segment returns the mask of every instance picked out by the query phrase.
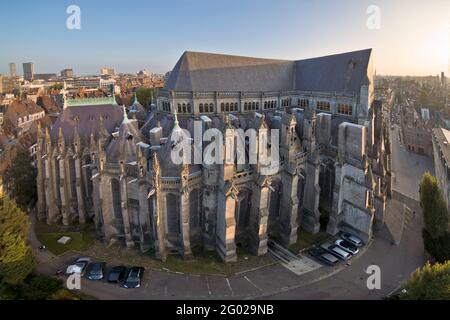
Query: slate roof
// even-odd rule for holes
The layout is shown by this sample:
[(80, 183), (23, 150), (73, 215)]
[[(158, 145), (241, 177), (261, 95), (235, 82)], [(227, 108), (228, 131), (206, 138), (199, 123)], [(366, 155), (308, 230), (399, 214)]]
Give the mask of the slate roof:
[(294, 77), (294, 62), (289, 61), (246, 57), (227, 55), (186, 51), (178, 61), (171, 73), (169, 78), (165, 86), (165, 90), (188, 91), (279, 91), (288, 88), (292, 88)]
[(372, 48), (363, 50), (296, 61), (268, 59), (186, 51), (180, 58), (172, 71), (164, 89), (178, 91), (244, 91), (253, 92), (288, 91), (292, 90), (315, 91), (359, 92), (361, 85), (368, 84), (372, 73), (370, 62)]
[(108, 146), (106, 151), (107, 159), (107, 163), (117, 163), (122, 159), (126, 164), (137, 160), (137, 151), (136, 144), (143, 141), (144, 137), (139, 130), (137, 120), (129, 119), (126, 118), (122, 123), (119, 128), (118, 132), (118, 136), (113, 139)]
[(100, 117), (103, 117), (103, 125), (110, 134), (121, 124), (123, 117), (123, 110), (119, 105), (108, 105), (82, 106), (73, 106), (63, 109), (52, 128), (51, 133), (51, 139), (55, 141), (58, 139), (59, 128), (62, 128), (63, 134), (65, 138), (66, 142), (73, 142), (74, 128), (76, 127), (81, 139), (82, 143), (88, 143), (92, 132), (95, 136), (100, 130)]

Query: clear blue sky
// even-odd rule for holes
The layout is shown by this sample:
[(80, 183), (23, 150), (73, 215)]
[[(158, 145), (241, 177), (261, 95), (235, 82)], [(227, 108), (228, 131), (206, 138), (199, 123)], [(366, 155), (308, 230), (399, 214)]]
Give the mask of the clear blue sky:
[[(22, 73), (22, 62), (33, 61), (36, 73), (59, 72), (62, 68), (73, 67), (75, 74), (98, 73), (101, 66), (110, 66), (121, 72), (134, 72), (144, 68), (156, 72), (164, 72), (171, 69), (184, 50), (202, 51), (285, 59), (298, 59), (372, 47), (375, 55), (375, 65), (378, 74), (436, 74), (441, 71), (448, 73), (449, 49), (450, 0), (313, 0), (164, 0), (139, 1), (89, 0), (33, 0), (26, 1), (16, 0), (0, 2), (0, 73), (8, 73), (8, 62), (16, 62), (18, 73)], [(73, 3), (81, 8), (81, 30), (67, 30), (66, 25), (66, 8)], [(381, 12), (381, 29), (369, 30), (366, 26), (368, 15), (365, 10), (372, 4), (379, 5)]]

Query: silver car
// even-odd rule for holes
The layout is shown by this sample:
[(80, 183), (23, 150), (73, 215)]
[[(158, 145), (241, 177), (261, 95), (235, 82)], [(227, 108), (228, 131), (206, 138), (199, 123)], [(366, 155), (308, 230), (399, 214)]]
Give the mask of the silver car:
[(324, 243), (326, 244), (322, 244), (321, 247), (322, 248), (326, 250), (333, 255), (338, 258), (344, 261), (346, 261), (350, 259), (352, 255), (352, 254), (340, 248), (338, 245), (330, 243)]
[(357, 254), (359, 251), (358, 247), (352, 243), (346, 240), (340, 239), (339, 239), (335, 241), (335, 244), (345, 251), (350, 253), (353, 255)]
[(349, 233), (344, 232), (340, 234), (340, 238), (341, 238), (357, 246), (358, 247), (362, 247), (360, 246), (364, 245), (363, 241), (358, 237), (354, 235)]

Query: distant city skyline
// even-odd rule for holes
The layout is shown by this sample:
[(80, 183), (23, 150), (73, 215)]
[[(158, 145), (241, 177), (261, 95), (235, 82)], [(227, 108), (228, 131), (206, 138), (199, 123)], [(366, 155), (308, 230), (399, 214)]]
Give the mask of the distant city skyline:
[[(0, 34), (3, 44), (0, 53), (0, 74), (8, 75), (10, 62), (20, 67), (25, 62), (33, 62), (36, 73), (60, 73), (62, 69), (71, 68), (75, 75), (99, 74), (102, 67), (114, 68), (117, 73), (135, 73), (143, 68), (155, 73), (164, 73), (170, 70), (184, 51), (200, 51), (249, 56), (293, 60), (373, 47), (374, 53), (374, 67), (378, 75), (409, 75), (418, 76), (437, 75), (443, 72), (449, 76), (450, 44), (450, 0), (432, 0), (390, 1), (386, 0), (302, 1), (247, 0), (239, 1), (176, 0), (147, 2), (132, 0), (125, 3), (114, 1), (56, 1), (45, 0), (37, 2), (0, 3)], [(66, 8), (73, 4), (81, 7), (81, 30), (69, 30), (66, 26)], [(370, 15), (366, 11), (371, 4), (380, 8), (380, 29), (371, 30), (365, 25)], [(23, 76), (22, 70), (18, 67), (17, 74)]]

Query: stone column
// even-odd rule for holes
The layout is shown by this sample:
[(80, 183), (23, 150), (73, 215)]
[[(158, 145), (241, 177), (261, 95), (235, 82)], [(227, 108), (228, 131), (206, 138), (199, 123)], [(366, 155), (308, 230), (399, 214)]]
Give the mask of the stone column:
[(282, 178), (282, 196), (280, 208), (280, 217), (279, 224), (280, 230), (279, 234), (282, 241), (284, 245), (289, 245), (295, 243), (297, 239), (297, 231), (298, 225), (297, 221), (298, 211), (298, 200), (297, 193), (298, 177), (296, 174), (292, 174), (286, 171), (281, 174)]
[(37, 192), (38, 196), (37, 213), (37, 217), (39, 221), (45, 221), (46, 215), (46, 202), (47, 200), (45, 194), (45, 173), (46, 175), (45, 168), (42, 158), (42, 153), (38, 151), (37, 158)]
[(327, 233), (334, 235), (339, 231), (339, 226), (341, 219), (341, 207), (340, 192), (340, 188), (342, 181), (342, 165), (337, 161), (335, 169), (335, 183), (333, 191), (332, 209), (330, 214), (329, 221), (327, 225)]
[(150, 219), (151, 219), (149, 210), (148, 203), (149, 202), (147, 197), (148, 193), (148, 188), (147, 183), (143, 180), (139, 180), (139, 213), (140, 235), (140, 246), (141, 252), (146, 252), (150, 249), (151, 245), (151, 232), (150, 226), (151, 228)]
[(83, 188), (82, 173), (81, 161), (78, 155), (74, 161), (76, 177), (76, 182), (75, 180), (76, 188), (76, 195), (77, 199), (78, 211), (79, 223), (83, 225), (86, 221), (86, 215), (84, 199), (85, 199), (84, 195), (85, 193)]
[(153, 223), (155, 243), (154, 245), (155, 249), (155, 254), (156, 258), (161, 259), (164, 263), (167, 258), (166, 245), (165, 241), (166, 237), (164, 222), (165, 219), (161, 204), (162, 198), (160, 191), (156, 191), (152, 201), (153, 209)]
[(165, 213), (162, 208), (161, 203), (163, 199), (161, 192), (161, 174), (159, 160), (157, 156), (156, 152), (154, 152), (151, 159), (152, 167), (152, 191), (153, 195), (149, 195), (153, 198), (153, 222), (155, 245), (154, 243), (155, 251), (155, 256), (165, 262), (167, 258), (166, 244), (165, 242), (166, 236), (164, 223), (165, 219)]
[(61, 201), (61, 205), (62, 221), (64, 225), (69, 225), (70, 223), (70, 215), (68, 201), (68, 195), (66, 185), (66, 179), (65, 160), (64, 160), (62, 155), (61, 155), (59, 161), (59, 172), (60, 176), (59, 183)]
[(225, 186), (224, 190), (219, 191), (218, 200), (216, 234), (217, 232), (216, 243), (216, 249), (220, 257), (226, 262), (233, 262), (237, 260), (235, 240), (236, 224), (235, 216), (237, 196), (237, 192), (229, 189), (234, 188)]
[(269, 212), (268, 208), (269, 204), (270, 192), (266, 178), (262, 176), (259, 182), (253, 184), (250, 225), (251, 251), (256, 255), (263, 255), (267, 253), (267, 225)]
[(181, 231), (183, 250), (183, 258), (187, 259), (192, 257), (192, 253), (190, 243), (190, 208), (189, 203), (190, 199), (188, 191), (184, 194), (181, 194), (180, 201), (180, 217)]
[(311, 158), (307, 160), (306, 165), (305, 189), (303, 202), (302, 207), (301, 227), (308, 232), (315, 233), (320, 232), (320, 217), (319, 204), (320, 194), (319, 177), (320, 169), (318, 159), (318, 155), (316, 152), (315, 155), (311, 155)]
[(121, 189), (120, 196), (121, 200), (122, 212), (123, 223), (127, 248), (133, 248), (135, 244), (134, 243), (132, 236), (131, 224), (128, 207), (127, 185), (127, 180), (125, 176), (124, 175), (122, 179), (120, 182)]
[(51, 157), (48, 156), (45, 160), (45, 179), (44, 183), (45, 187), (45, 195), (47, 210), (47, 224), (55, 223), (58, 215), (58, 209), (56, 203), (56, 195), (54, 189), (52, 166), (51, 161)]

